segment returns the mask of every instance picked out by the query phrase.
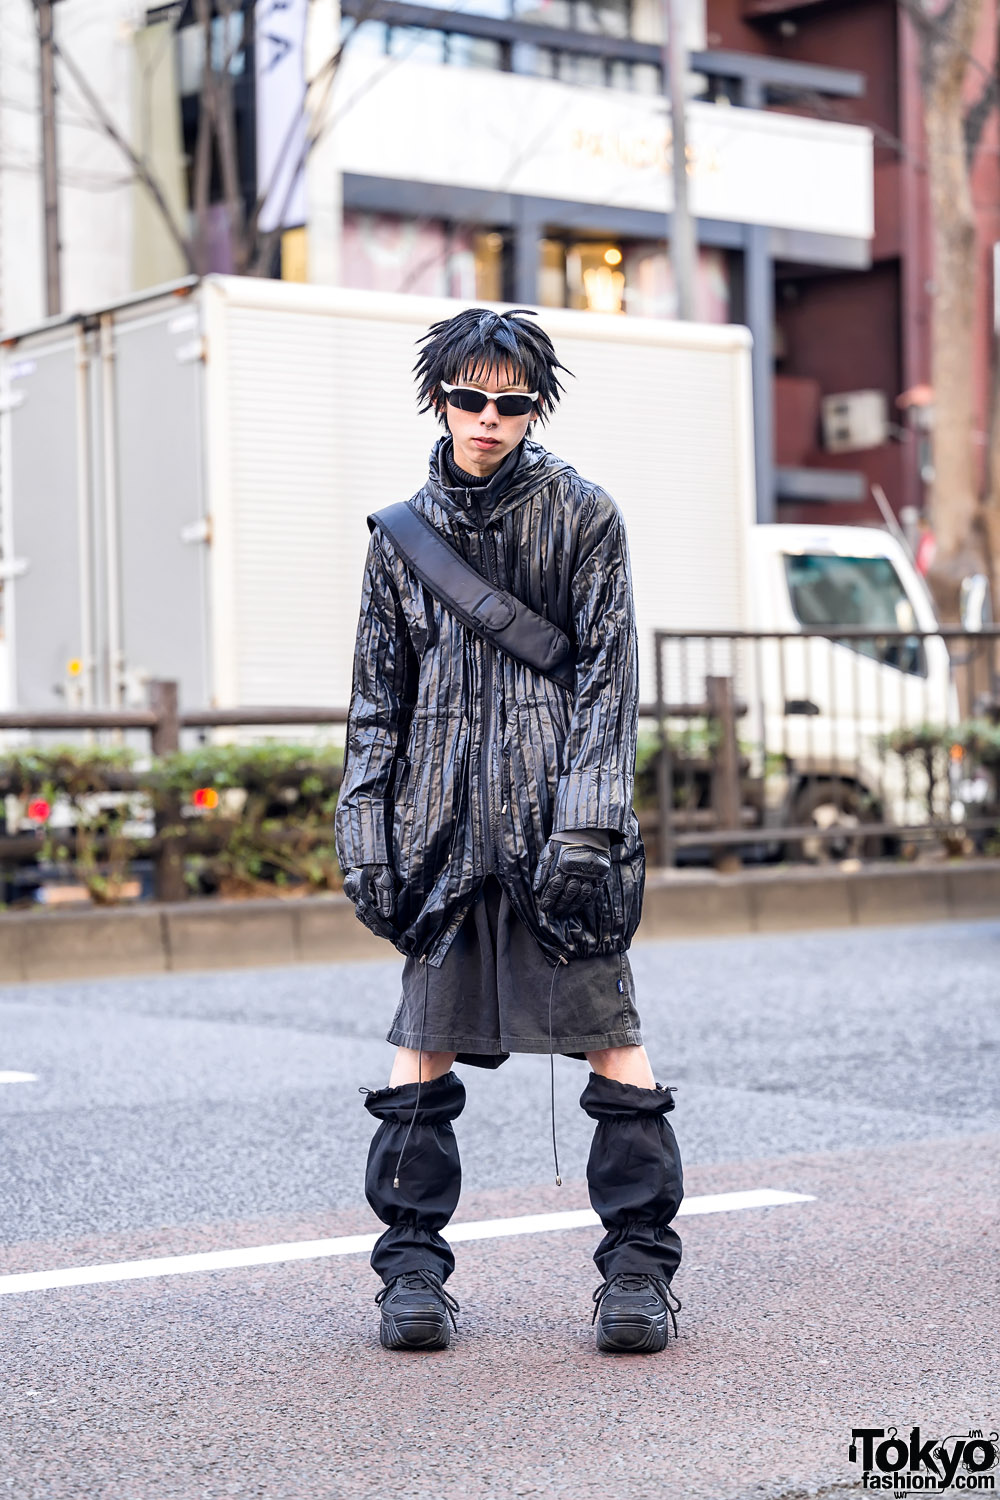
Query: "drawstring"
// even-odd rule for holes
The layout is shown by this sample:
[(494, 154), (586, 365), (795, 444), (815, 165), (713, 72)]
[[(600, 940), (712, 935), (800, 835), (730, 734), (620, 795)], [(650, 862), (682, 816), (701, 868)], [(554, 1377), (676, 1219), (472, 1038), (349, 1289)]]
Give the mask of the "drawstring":
[(560, 955), (558, 963), (554, 966), (549, 998), (548, 1015), (550, 1070), (550, 1106), (552, 1138), (556, 1185), (562, 1186), (558, 1160), (556, 1132), (553, 1031), (553, 1001), (555, 982), (559, 969), (559, 964), (567, 964), (568, 960)]
[(398, 1190), (400, 1186), (400, 1176), (403, 1160), (419, 1108), (422, 1083), (422, 1060), (429, 978), (425, 955), (419, 960), (424, 966), (425, 980), (418, 1047), (418, 1069), (417, 1092), (413, 1110), (397, 1163), (396, 1173), (393, 1182), (393, 1189)]
[[(554, 989), (559, 966), (568, 964), (568, 960), (561, 955), (553, 969), (549, 995), (548, 1014), (550, 1072), (550, 1107), (552, 1140), (556, 1185), (562, 1186), (558, 1157), (556, 1124), (554, 1068), (553, 1016)], [(405, 1135), (393, 1181), (393, 1188), (399, 1190), (402, 1166), (412, 1130), (419, 1110), (422, 1084), (422, 1061), (429, 979), (425, 956), (419, 961), (424, 965), (425, 979), (418, 1047), (418, 1069), (417, 1092), (412, 1115)]]

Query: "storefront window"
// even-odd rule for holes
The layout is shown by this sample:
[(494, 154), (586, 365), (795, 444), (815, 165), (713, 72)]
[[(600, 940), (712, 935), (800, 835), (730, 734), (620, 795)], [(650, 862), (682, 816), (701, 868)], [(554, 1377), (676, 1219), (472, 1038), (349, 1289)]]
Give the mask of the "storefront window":
[[(660, 319), (677, 316), (677, 299), (672, 270), (662, 242), (570, 241), (549, 238), (540, 242), (538, 294), (539, 305), (571, 308), (615, 314), (626, 313)], [(704, 322), (722, 323), (730, 320), (730, 281), (727, 257), (723, 251), (702, 247), (699, 252), (695, 293), (697, 318)]]
[(575, 19), (577, 29), (615, 37), (625, 37), (631, 33), (631, 7), (628, 0), (575, 0)]
[(389, 28), (381, 21), (367, 20), (356, 23), (350, 18), (344, 17), (341, 26), (341, 36), (351, 55), (360, 54), (367, 56), (382, 56), (388, 54), (389, 42)]
[(539, 246), (538, 283), (538, 301), (541, 306), (562, 307), (566, 305), (566, 251), (563, 243), (553, 239), (542, 239)]
[(568, 29), (574, 29), (573, 8), (573, 0), (513, 0), (513, 13), (516, 19), (537, 24)]
[(605, 67), (603, 58), (565, 52), (558, 54), (558, 76), (561, 81), (584, 87), (601, 87), (605, 85)]
[[(243, 12), (235, 11), (228, 16), (228, 28), (224, 17), (216, 16), (211, 23), (212, 64), (215, 71), (222, 72), (228, 60), (229, 73), (234, 77), (242, 76), (245, 69), (245, 53), (243, 49)], [(205, 37), (202, 25), (189, 25), (177, 31), (177, 56), (179, 91), (182, 97), (200, 93), (205, 62)]]
[(504, 70), (504, 53), (503, 44), (498, 41), (486, 38), (476, 38), (458, 34), (448, 34), (446, 38), (446, 60), (451, 64), (464, 67)]
[[(677, 317), (678, 301), (672, 266), (661, 242), (632, 242), (624, 246), (625, 310), (635, 315), (657, 318)], [(695, 308), (697, 319), (702, 322), (723, 323), (730, 320), (730, 279), (727, 257), (722, 250), (701, 247), (698, 254), (695, 288)]]
[(445, 61), (445, 37), (443, 32), (416, 27), (401, 27), (391, 26), (389, 30), (389, 54), (395, 58), (421, 63), (440, 64)]
[(632, 87), (635, 92), (649, 96), (654, 95), (660, 95), (663, 91), (662, 75), (659, 67), (653, 64), (633, 63), (631, 67)]
[(475, 263), (475, 279), (474, 294), (477, 299), (496, 302), (503, 300), (504, 289), (503, 262), (504, 240), (502, 233), (493, 231), (473, 234), (472, 245)]
[(607, 82), (610, 87), (625, 91), (633, 90), (632, 71), (632, 66), (629, 62), (614, 60), (609, 63), (607, 74)]
[(551, 238), (540, 242), (538, 299), (541, 306), (565, 306), (593, 311), (622, 313), (625, 287), (622, 248), (609, 241), (567, 243)]
[(512, 45), (511, 53), (512, 61), (512, 70), (517, 73), (549, 78), (556, 77), (556, 68), (557, 54), (547, 48), (537, 46), (533, 44), (517, 42)]
[(616, 37), (629, 36), (632, 32), (632, 0), (513, 0), (512, 13), (517, 19), (537, 24)]
[(464, 0), (459, 9), (470, 14), (490, 16), (494, 18), (509, 19), (511, 15), (511, 0)]
[(619, 246), (603, 242), (593, 243), (584, 242), (569, 245), (566, 255), (566, 277), (567, 305), (574, 308), (606, 313), (622, 313), (626, 277), (622, 268), (623, 255)]
[(344, 213), (342, 241), (343, 285), (363, 289), (495, 301), (503, 300), (504, 237), (500, 232), (464, 225), (450, 225), (442, 221), (349, 211)]

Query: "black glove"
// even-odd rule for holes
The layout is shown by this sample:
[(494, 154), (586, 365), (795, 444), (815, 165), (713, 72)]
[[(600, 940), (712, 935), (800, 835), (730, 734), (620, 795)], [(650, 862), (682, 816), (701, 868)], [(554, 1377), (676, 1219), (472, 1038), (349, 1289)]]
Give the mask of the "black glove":
[(579, 842), (568, 843), (553, 836), (543, 848), (533, 880), (533, 888), (539, 910), (553, 917), (564, 917), (592, 903), (610, 874), (612, 861), (609, 853)]
[(395, 895), (396, 884), (392, 871), (387, 865), (372, 864), (348, 871), (344, 878), (343, 889), (346, 896), (355, 904), (356, 916), (362, 923), (378, 936), (392, 940), (397, 935), (390, 923), (395, 913), (396, 903)]

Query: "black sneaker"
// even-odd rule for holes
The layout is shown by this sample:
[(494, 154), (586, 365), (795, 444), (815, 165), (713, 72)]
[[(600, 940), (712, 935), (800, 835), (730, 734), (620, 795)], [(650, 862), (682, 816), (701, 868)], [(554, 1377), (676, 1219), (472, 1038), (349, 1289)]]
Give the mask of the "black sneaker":
[(668, 1315), (677, 1337), (676, 1313), (682, 1305), (663, 1280), (650, 1274), (622, 1272), (610, 1277), (594, 1294), (595, 1309), (592, 1321), (597, 1323), (597, 1348), (602, 1351), (638, 1353), (662, 1351), (668, 1339)]
[(386, 1349), (445, 1349), (450, 1343), (450, 1323), (457, 1329), (455, 1313), (460, 1310), (458, 1302), (445, 1291), (439, 1278), (429, 1270), (419, 1269), (397, 1276), (377, 1294), (375, 1301), (381, 1308), (380, 1342)]

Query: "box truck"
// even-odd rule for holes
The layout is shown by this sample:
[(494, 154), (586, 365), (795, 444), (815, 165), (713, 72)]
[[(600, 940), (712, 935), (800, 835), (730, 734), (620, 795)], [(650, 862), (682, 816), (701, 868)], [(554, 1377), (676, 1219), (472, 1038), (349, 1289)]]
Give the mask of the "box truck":
[[(7, 703), (24, 709), (141, 704), (150, 677), (177, 679), (184, 708), (348, 704), (368, 513), (417, 490), (439, 429), (431, 415), (417, 415), (412, 374), (417, 341), (429, 324), (456, 311), (452, 301), (209, 275), (136, 296), (120, 304), (3, 335), (0, 353), (0, 492)], [(656, 689), (654, 631), (803, 630), (814, 624), (934, 629), (930, 596), (905, 551), (881, 528), (756, 526), (748, 330), (542, 308), (541, 319), (569, 371), (563, 400), (540, 439), (615, 496), (627, 520), (640, 636), (641, 694), (649, 703)], [(871, 761), (876, 704), (880, 731), (919, 718), (946, 719), (954, 706), (947, 650), (937, 640), (906, 656), (804, 639), (801, 655), (778, 668), (743, 652), (732, 668), (758, 718), (746, 731), (814, 776), (846, 760)], [(712, 651), (703, 643), (686, 659), (687, 684), (667, 665), (665, 697), (700, 696)], [(867, 711), (844, 718), (850, 688)]]

